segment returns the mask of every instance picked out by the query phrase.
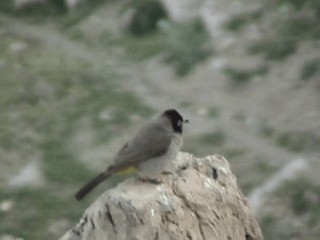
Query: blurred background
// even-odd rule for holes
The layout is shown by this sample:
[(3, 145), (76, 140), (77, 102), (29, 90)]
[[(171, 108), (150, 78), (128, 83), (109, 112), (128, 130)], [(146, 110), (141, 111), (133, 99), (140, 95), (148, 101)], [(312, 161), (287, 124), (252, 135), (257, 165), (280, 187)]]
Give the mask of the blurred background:
[(184, 150), (200, 157), (213, 154), (221, 154), (227, 158), (242, 190), (255, 212), (267, 240), (301, 239), (316, 240), (320, 235), (320, 14), (320, 0), (183, 0), (7, 0), (0, 0), (0, 240), (10, 240), (18, 237), (26, 239), (56, 239), (75, 224), (85, 209), (105, 188), (114, 186), (120, 179), (113, 179), (103, 184), (82, 202), (76, 202), (73, 196), (80, 186), (108, 164), (121, 145), (142, 124), (154, 114), (172, 107), (176, 108), (191, 122), (186, 126)]

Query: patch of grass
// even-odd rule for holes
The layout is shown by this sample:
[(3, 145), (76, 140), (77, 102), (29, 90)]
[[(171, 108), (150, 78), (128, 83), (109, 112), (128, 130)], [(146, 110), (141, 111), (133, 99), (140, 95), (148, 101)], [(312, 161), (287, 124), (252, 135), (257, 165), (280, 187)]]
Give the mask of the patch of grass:
[(244, 194), (245, 195), (247, 195), (254, 189), (259, 185), (259, 183), (254, 181), (242, 181), (244, 182), (239, 181), (239, 183), (241, 190)]
[(248, 179), (239, 179), (239, 183), (241, 186), (241, 188), (245, 194), (249, 194), (251, 192), (257, 187), (264, 183), (265, 179), (267, 179), (278, 169), (275, 167), (268, 163), (268, 159), (267, 159), (262, 156), (256, 156), (255, 158), (255, 162), (251, 165), (252, 169), (249, 170), (255, 173)]
[(261, 218), (260, 223), (263, 235), (265, 239), (273, 240), (277, 240), (281, 239), (282, 240), (288, 240), (292, 239), (295, 235), (293, 227), (288, 225), (287, 223), (281, 223), (280, 220), (275, 217), (270, 215), (266, 215)]
[(319, 21), (316, 17), (305, 15), (301, 16), (292, 16), (284, 19), (276, 26), (276, 30), (280, 38), (283, 38), (288, 41), (290, 40), (295, 41), (301, 41), (311, 39), (319, 39), (320, 37), (320, 26), (318, 25)]
[(276, 194), (287, 202), (289, 203), (290, 208), (296, 216), (306, 215), (308, 218), (309, 227), (312, 227), (320, 221), (320, 210), (318, 206), (320, 199), (320, 186), (315, 184), (309, 179), (305, 176), (302, 176), (294, 180), (288, 180), (277, 190)]
[(210, 133), (204, 134), (199, 137), (199, 142), (202, 144), (208, 145), (212, 145), (216, 147), (222, 146), (225, 142), (226, 141), (226, 137), (224, 132), (220, 130), (221, 131), (217, 131)]
[(32, 19), (49, 17), (54, 16), (60, 16), (66, 13), (67, 12), (67, 8), (66, 4), (64, 0), (47, 0), (49, 1), (37, 2), (32, 2), (22, 5), (24, 6), (16, 7), (14, 6), (13, 1), (1, 1), (4, 2), (9, 2), (5, 4), (4, 3), (0, 4), (0, 11), (5, 13), (14, 15), (16, 17), (22, 17)]
[(257, 10), (257, 11), (246, 13), (244, 13), (232, 16), (223, 24), (223, 28), (227, 31), (232, 32), (237, 32), (241, 30), (247, 25), (252, 22), (259, 20), (262, 16), (262, 12), (261, 10)]
[(190, 72), (195, 66), (209, 57), (213, 51), (208, 45), (209, 36), (200, 20), (195, 20), (195, 21), (183, 23), (171, 23), (163, 20), (160, 25), (161, 25), (162, 32), (155, 32), (141, 36), (138, 38), (127, 35), (121, 38), (120, 41), (115, 42), (114, 44), (126, 49), (127, 54), (134, 59), (141, 60), (163, 53), (163, 61), (174, 68), (177, 75), (180, 76), (184, 76)]
[[(264, 232), (268, 231), (272, 229), (275, 223), (275, 221), (276, 221), (274, 217), (269, 215), (264, 215), (266, 216), (263, 216), (259, 222), (260, 222), (260, 225), (263, 231)], [(264, 235), (263, 233), (264, 237), (266, 237), (265, 233)]]
[(77, 5), (73, 7), (72, 12), (68, 7), (65, 0), (48, 0), (46, 1), (29, 3), (17, 8), (14, 6), (13, 1), (0, 1), (0, 12), (16, 17), (23, 19), (24, 21), (28, 21), (33, 23), (37, 23), (49, 20), (49, 21), (54, 20), (56, 23), (61, 24), (62, 27), (67, 27), (71, 26), (75, 24), (81, 20), (87, 17), (97, 9), (103, 4), (105, 4), (115, 1), (113, 0), (95, 0), (85, 1), (83, 0), (79, 1)]
[[(73, 13), (72, 14), (79, 17), (84, 18), (91, 14), (92, 13), (104, 4), (108, 4), (116, 1), (114, 0), (94, 0), (86, 1), (80, 0), (78, 4), (75, 7), (75, 9), (73, 9)], [(54, 1), (56, 0), (51, 0)]]
[(193, 102), (185, 100), (183, 101), (179, 104), (182, 108), (188, 108), (192, 107), (193, 103)]
[(224, 148), (227, 141), (226, 136), (223, 130), (215, 130), (217, 131), (205, 133), (191, 137), (192, 138), (185, 139), (184, 146), (184, 150), (191, 152), (196, 155), (207, 155), (209, 151), (210, 152), (214, 151), (214, 153), (220, 154), (224, 156), (225, 156)]
[[(114, 73), (113, 69), (109, 69), (107, 74), (101, 76), (97, 73), (93, 73), (93, 69), (86, 62), (64, 56), (61, 53), (44, 50), (40, 47), (30, 46), (24, 54), (19, 56), (14, 56), (8, 52), (4, 51), (5, 56), (8, 57), (8, 63), (14, 62), (15, 65), (8, 64), (6, 70), (13, 69), (10, 72), (6, 71), (0, 77), (0, 82), (10, 78), (15, 89), (6, 99), (2, 99), (3, 108), (11, 112), (20, 114), (20, 117), (24, 124), (33, 128), (41, 135), (47, 135), (63, 137), (67, 136), (73, 129), (74, 123), (79, 120), (83, 116), (88, 116), (94, 124), (94, 128), (108, 137), (109, 127), (105, 121), (99, 117), (100, 113), (108, 107), (117, 108), (112, 120), (113, 125), (123, 126), (127, 124), (130, 115), (134, 113), (144, 115), (148, 115), (151, 111), (146, 107), (131, 93), (119, 89), (116, 83), (119, 76)], [(3, 121), (7, 121), (10, 125), (9, 115), (6, 115)], [(14, 67), (16, 65), (20, 65), (24, 72)]]
[(14, 8), (14, 1), (0, 1), (0, 11), (3, 12), (12, 12)]
[(260, 129), (260, 133), (265, 137), (272, 137), (274, 136), (276, 132), (274, 128), (273, 128), (269, 126), (265, 125)]
[(320, 58), (316, 58), (311, 60), (310, 60), (305, 63), (300, 72), (300, 78), (305, 81), (309, 80), (311, 78), (317, 74), (320, 73)]
[[(95, 137), (98, 141), (107, 142), (113, 134), (117, 134), (115, 130), (126, 126), (132, 114), (149, 115), (151, 111), (132, 93), (122, 90), (116, 82), (122, 79), (113, 68), (104, 65), (103, 72), (97, 71), (96, 67), (86, 61), (67, 55), (59, 49), (49, 49), (36, 43), (3, 34), (0, 39), (0, 45), (1, 57), (4, 61), (4, 67), (0, 67), (0, 84), (5, 87), (0, 90), (0, 104), (1, 108), (0, 119), (0, 137), (1, 147), (5, 151), (14, 151), (23, 159), (22, 147), (41, 153), (45, 176), (47, 180), (46, 189), (36, 190), (19, 190), (12, 192), (0, 192), (0, 199), (14, 199), (17, 205), (5, 218), (0, 227), (0, 232), (10, 234), (27, 239), (57, 239), (62, 233), (52, 234), (48, 232), (49, 224), (58, 219), (65, 218), (71, 222), (78, 220), (86, 202), (75, 205), (72, 194), (69, 190), (94, 176), (95, 172), (91, 171), (75, 159), (74, 155), (69, 148), (69, 142), (77, 129), (78, 123), (82, 119), (88, 119), (93, 126)], [(11, 45), (17, 42), (26, 43), (26, 49), (20, 52), (14, 52)], [(114, 109), (111, 120), (101, 119), (100, 114), (107, 109)]]
[(153, 0), (137, 0), (130, 2), (128, 7), (135, 9), (133, 15), (127, 27), (128, 32), (137, 36), (139, 36), (153, 32), (157, 30), (157, 24), (159, 20), (167, 18), (167, 13), (165, 9), (159, 1)]
[[(281, 213), (280, 214), (270, 207), (271, 212), (268, 212), (260, 218), (260, 225), (263, 232), (264, 238), (273, 240), (284, 239), (293, 239), (297, 237), (300, 239), (307, 239), (314, 240), (318, 239), (319, 233), (320, 211), (319, 207), (320, 195), (320, 187), (318, 183), (312, 181), (305, 175), (300, 175), (294, 179), (285, 181), (278, 189), (274, 191), (271, 197), (274, 202), (278, 204), (277, 209), (279, 209)], [(292, 226), (291, 218), (298, 220), (299, 225)], [(302, 231), (307, 228), (310, 231)]]
[(277, 0), (276, 3), (279, 6), (288, 5), (292, 6), (295, 10), (300, 10), (305, 7), (320, 7), (320, 4), (318, 0)]
[(89, 179), (96, 174), (85, 166), (74, 158), (72, 154), (69, 153), (65, 145), (61, 139), (52, 140), (54, 139), (48, 139), (42, 144), (41, 148), (43, 151), (44, 172), (49, 181), (55, 184), (60, 184), (61, 186), (80, 183), (84, 179)]
[(277, 169), (273, 166), (267, 163), (269, 162), (265, 161), (259, 160), (257, 161), (256, 161), (254, 165), (254, 169), (262, 174), (270, 175), (272, 173)]
[(1, 217), (4, 221), (1, 222), (0, 229), (1, 234), (8, 234), (25, 239), (56, 239), (61, 236), (62, 233), (50, 233), (47, 231), (50, 224), (61, 219), (65, 219), (71, 222), (81, 218), (82, 210), (88, 203), (85, 201), (75, 204), (73, 200), (62, 198), (56, 195), (61, 190), (57, 189), (43, 189), (39, 190), (29, 189), (25, 189), (10, 191), (5, 191), (1, 190), (0, 197), (0, 201), (11, 199), (15, 203), (11, 211), (6, 213), (1, 213)]
[(236, 157), (242, 156), (246, 153), (246, 149), (234, 148), (227, 147), (225, 148), (221, 151), (224, 156), (230, 161), (232, 161), (232, 159)]
[(249, 69), (245, 70), (243, 69), (238, 69), (230, 67), (226, 67), (223, 71), (224, 73), (233, 83), (238, 84), (243, 84), (249, 82), (253, 77), (258, 76), (262, 76), (266, 74), (268, 70), (267, 66), (260, 66), (254, 69)]
[(264, 124), (264, 125), (260, 130), (260, 134), (265, 137), (269, 138), (274, 141), (281, 147), (286, 148), (294, 152), (300, 152), (306, 150), (317, 150), (320, 144), (320, 136), (313, 132), (288, 132), (279, 130)]
[(277, 10), (281, 5), (286, 4), (292, 5), (294, 9), (304, 8), (303, 13), (299, 14), (294, 10), (284, 15), (279, 15), (279, 17), (273, 20), (273, 23), (271, 27), (271, 31), (268, 31), (268, 36), (263, 37), (262, 40), (255, 43), (248, 48), (248, 52), (252, 54), (261, 54), (267, 60), (283, 60), (285, 59), (295, 52), (300, 43), (307, 40), (318, 40), (320, 37), (320, 28), (318, 15), (320, 4), (314, 0), (307, 1), (293, 0), (278, 1), (279, 5), (277, 4), (273, 5), (273, 10)]
[(138, 60), (142, 60), (156, 55), (162, 52), (165, 46), (166, 37), (164, 33), (158, 32), (154, 32), (139, 38), (127, 36), (120, 39), (115, 45), (118, 45), (124, 48), (125, 48), (127, 54), (134, 59)]
[(220, 114), (220, 109), (217, 107), (211, 107), (213, 108), (209, 108), (208, 115), (210, 118), (218, 118)]
[(212, 53), (212, 49), (207, 46), (209, 36), (203, 25), (203, 24), (200, 20), (196, 20), (192, 22), (183, 23), (179, 24), (169, 24), (166, 26), (165, 33), (167, 37), (166, 45), (164, 50), (165, 54), (164, 61), (174, 67), (175, 71), (178, 76), (184, 76), (190, 72), (192, 68), (209, 57)]
[(279, 39), (280, 38), (276, 39), (272, 39), (259, 41), (251, 45), (248, 50), (250, 54), (262, 54), (266, 60), (282, 60), (286, 58), (295, 52), (297, 46), (295, 41), (291, 40)]
[(286, 148), (294, 152), (300, 152), (304, 150), (316, 150), (319, 148), (320, 144), (320, 137), (313, 133), (305, 132), (281, 132), (283, 133), (278, 133), (276, 136), (276, 141), (279, 146)]
[(251, 72), (245, 70), (241, 70), (229, 67), (228, 67), (224, 69), (224, 74), (228, 76), (228, 77), (232, 82), (239, 83), (245, 83), (249, 81), (253, 77), (251, 73)]

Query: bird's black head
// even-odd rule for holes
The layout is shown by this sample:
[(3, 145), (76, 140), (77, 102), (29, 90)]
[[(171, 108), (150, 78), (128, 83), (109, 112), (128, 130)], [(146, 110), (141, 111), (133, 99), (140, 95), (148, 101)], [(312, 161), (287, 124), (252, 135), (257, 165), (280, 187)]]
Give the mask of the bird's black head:
[(169, 118), (171, 122), (174, 132), (178, 133), (182, 133), (183, 129), (183, 123), (189, 122), (187, 121), (189, 120), (184, 120), (182, 116), (174, 109), (169, 109), (165, 111), (164, 111), (163, 115)]

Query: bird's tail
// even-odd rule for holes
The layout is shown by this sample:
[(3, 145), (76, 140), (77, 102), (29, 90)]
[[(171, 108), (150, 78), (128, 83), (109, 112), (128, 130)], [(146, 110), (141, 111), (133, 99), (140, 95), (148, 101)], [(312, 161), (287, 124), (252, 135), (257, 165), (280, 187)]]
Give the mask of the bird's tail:
[(94, 188), (103, 181), (111, 176), (111, 172), (107, 170), (106, 172), (103, 172), (98, 175), (86, 184), (75, 194), (75, 198), (79, 201), (83, 198)]

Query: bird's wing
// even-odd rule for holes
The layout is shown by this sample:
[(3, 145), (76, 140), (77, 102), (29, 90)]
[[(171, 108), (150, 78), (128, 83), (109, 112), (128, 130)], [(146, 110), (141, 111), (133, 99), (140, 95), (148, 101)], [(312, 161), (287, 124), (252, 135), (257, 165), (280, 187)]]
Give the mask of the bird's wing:
[(169, 148), (172, 140), (172, 136), (161, 127), (154, 123), (149, 123), (137, 132), (133, 139), (124, 145), (115, 156), (115, 163), (111, 166), (112, 168), (121, 169), (121, 167), (126, 167), (130, 165), (135, 165), (136, 163), (144, 161), (161, 155), (165, 153)]

